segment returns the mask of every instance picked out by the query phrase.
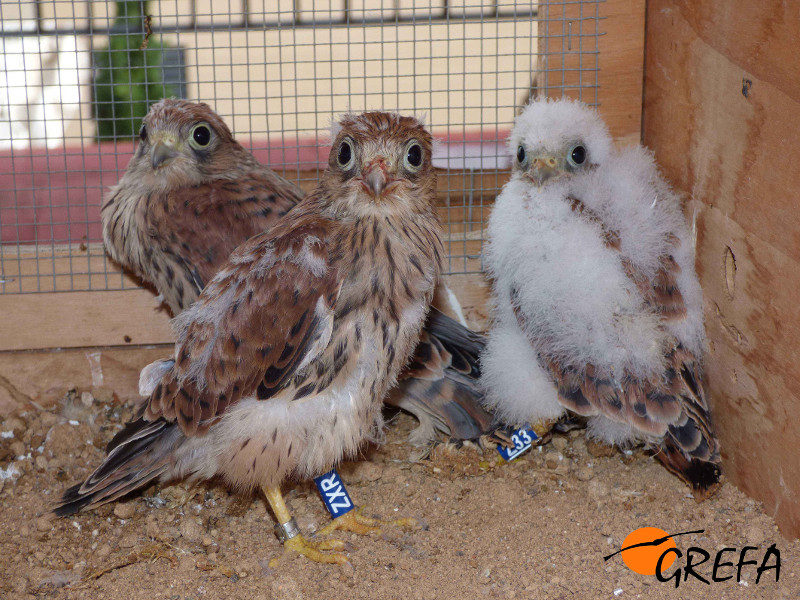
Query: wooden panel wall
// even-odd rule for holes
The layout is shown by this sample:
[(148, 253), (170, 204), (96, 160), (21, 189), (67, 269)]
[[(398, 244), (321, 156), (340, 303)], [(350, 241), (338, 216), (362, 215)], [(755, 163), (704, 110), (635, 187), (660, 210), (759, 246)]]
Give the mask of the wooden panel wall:
[(775, 0), (753, 3), (748, 0), (652, 0), (648, 1), (644, 119), (644, 141), (654, 152), (667, 177), (690, 199), (686, 209), (697, 221), (697, 268), (704, 288), (709, 349), (707, 367), (714, 416), (721, 439), (724, 468), (729, 480), (763, 503), (767, 511), (773, 513), (786, 536), (800, 535), (800, 371), (800, 125), (800, 63), (797, 49), (800, 38), (800, 10), (796, 2)]

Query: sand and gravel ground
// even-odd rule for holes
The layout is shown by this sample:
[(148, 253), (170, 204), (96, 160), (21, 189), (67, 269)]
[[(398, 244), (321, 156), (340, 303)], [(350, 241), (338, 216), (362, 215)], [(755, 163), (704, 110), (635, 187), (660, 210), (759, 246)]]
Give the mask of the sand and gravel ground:
[[(367, 505), (367, 513), (388, 517), (413, 516), (426, 521), (428, 529), (406, 532), (393, 528), (372, 536), (341, 535), (350, 545), (348, 567), (318, 565), (298, 556), (286, 556), (272, 569), (268, 560), (281, 555), (281, 547), (272, 532), (273, 521), (260, 498), (239, 498), (213, 482), (190, 491), (181, 486), (154, 486), (127, 500), (67, 519), (53, 518), (48, 512), (62, 491), (85, 476), (102, 460), (104, 445), (132, 412), (106, 389), (93, 394), (76, 392), (57, 408), (12, 416), (2, 422), (0, 442), (0, 596), (4, 598), (56, 598), (200, 600), (205, 599), (444, 599), (463, 598), (546, 599), (800, 598), (800, 543), (784, 539), (761, 507), (728, 483), (712, 500), (696, 505), (683, 485), (643, 452), (609, 452), (586, 442), (581, 430), (555, 436), (545, 447), (531, 451), (511, 463), (501, 463), (493, 449), (437, 447), (428, 459), (417, 459), (419, 452), (404, 440), (415, 424), (411, 416), (395, 416), (382, 446), (367, 448), (364, 461), (345, 463), (339, 470), (354, 501)], [(781, 558), (780, 582), (769, 570), (756, 585), (756, 566), (746, 565), (737, 584), (735, 567), (724, 567), (718, 574), (734, 578), (709, 584), (691, 578), (678, 587), (630, 571), (618, 555), (605, 563), (602, 557), (617, 550), (628, 533), (641, 526), (654, 526), (672, 532), (703, 529), (701, 533), (675, 539), (680, 550), (696, 545), (709, 551), (712, 559), (697, 571), (710, 580), (714, 555), (723, 547), (758, 546), (746, 557), (760, 562), (768, 545), (775, 543)], [(305, 532), (317, 531), (330, 520), (312, 482), (285, 484), (287, 503)], [(725, 554), (722, 562), (738, 560), (738, 551)]]

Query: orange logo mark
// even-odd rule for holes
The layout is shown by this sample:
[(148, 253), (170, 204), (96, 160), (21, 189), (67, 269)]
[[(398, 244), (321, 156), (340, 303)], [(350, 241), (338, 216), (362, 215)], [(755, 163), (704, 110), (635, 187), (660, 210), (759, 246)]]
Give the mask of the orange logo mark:
[[(660, 528), (650, 527), (642, 527), (631, 532), (624, 540), (622, 546), (622, 558), (626, 565), (633, 571), (642, 575), (655, 575), (658, 560), (668, 549), (676, 547), (676, 543), (668, 533)], [(664, 557), (661, 566), (661, 574), (672, 565), (676, 557), (673, 552)]]
[[(706, 584), (723, 582), (734, 578), (733, 574), (725, 575), (725, 568), (735, 569), (737, 583), (742, 582), (742, 566), (753, 565), (757, 567), (755, 583), (758, 584), (762, 575), (769, 570), (775, 570), (776, 583), (779, 581), (781, 564), (779, 551), (774, 543), (767, 549), (760, 565), (754, 560), (746, 560), (747, 551), (758, 550), (755, 546), (746, 546), (741, 550), (738, 563), (724, 560), (724, 554), (735, 552), (737, 548), (723, 548), (719, 550), (713, 562), (711, 581), (695, 569), (711, 560), (711, 553), (700, 547), (690, 546), (685, 554), (677, 548), (674, 538), (685, 535), (702, 534), (705, 530), (701, 529), (670, 534), (659, 528), (645, 527), (632, 531), (625, 539), (620, 550), (603, 557), (607, 561), (617, 555), (622, 553), (624, 563), (633, 571), (642, 575), (650, 576), (654, 575), (661, 582), (674, 581), (675, 587), (679, 586), (681, 581), (686, 582), (690, 576)], [(676, 568), (667, 578), (663, 573), (675, 563), (676, 558), (685, 558), (685, 564)]]

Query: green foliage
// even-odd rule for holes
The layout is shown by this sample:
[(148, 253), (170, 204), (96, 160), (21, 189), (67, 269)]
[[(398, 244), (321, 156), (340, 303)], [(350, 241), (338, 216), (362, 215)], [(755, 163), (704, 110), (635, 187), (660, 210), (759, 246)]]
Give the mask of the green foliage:
[(107, 46), (93, 52), (95, 70), (94, 89), (94, 111), (98, 126), (98, 139), (122, 139), (134, 137), (138, 132), (141, 122), (151, 104), (165, 97), (180, 95), (178, 85), (163, 82), (163, 49), (169, 47), (156, 36), (150, 36), (146, 49), (140, 49), (145, 38), (144, 23), (147, 2), (139, 0), (116, 2), (117, 14)]

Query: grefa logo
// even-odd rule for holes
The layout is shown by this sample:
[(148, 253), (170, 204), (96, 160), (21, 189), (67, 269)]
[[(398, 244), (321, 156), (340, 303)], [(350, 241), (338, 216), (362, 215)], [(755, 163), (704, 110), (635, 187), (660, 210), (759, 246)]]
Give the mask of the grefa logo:
[[(700, 547), (690, 546), (685, 553), (678, 548), (674, 538), (685, 535), (704, 533), (705, 530), (696, 530), (670, 534), (661, 529), (653, 527), (642, 527), (631, 532), (625, 539), (620, 550), (604, 557), (606, 562), (620, 553), (626, 566), (636, 573), (647, 576), (654, 576), (661, 582), (673, 582), (676, 588), (691, 577), (708, 585), (733, 581), (739, 584), (743, 579), (743, 572), (755, 570), (755, 583), (759, 584), (764, 576), (770, 577), (774, 571), (775, 582), (779, 582), (781, 565), (780, 552), (774, 543), (764, 550), (754, 546), (745, 546), (740, 549), (728, 547), (719, 550), (711, 563), (712, 553)], [(664, 574), (676, 561), (680, 561), (677, 568), (670, 574)], [(760, 552), (762, 556), (760, 560), (756, 559)]]

